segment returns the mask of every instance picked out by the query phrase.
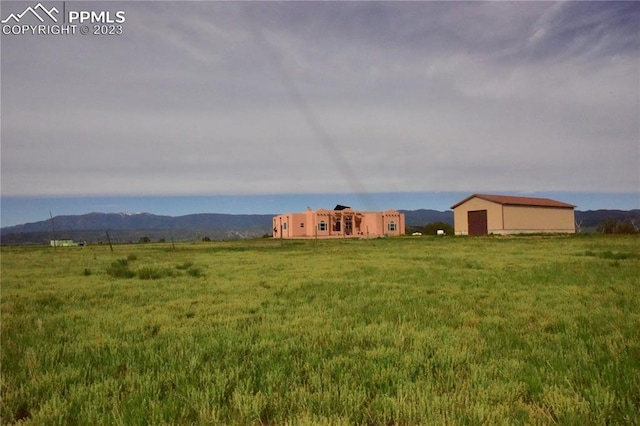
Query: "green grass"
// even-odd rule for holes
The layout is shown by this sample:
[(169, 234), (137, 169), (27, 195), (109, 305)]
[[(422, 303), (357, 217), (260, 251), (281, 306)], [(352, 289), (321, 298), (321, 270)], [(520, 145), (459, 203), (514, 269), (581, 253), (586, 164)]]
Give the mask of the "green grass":
[(638, 237), (582, 236), (488, 237), (484, 238), (434, 237), (363, 240), (304, 241), (259, 240), (171, 245), (151, 244), (108, 247), (92, 246), (53, 250), (49, 247), (1, 248), (1, 423), (50, 424), (405, 424), (637, 424), (640, 410), (640, 246)]

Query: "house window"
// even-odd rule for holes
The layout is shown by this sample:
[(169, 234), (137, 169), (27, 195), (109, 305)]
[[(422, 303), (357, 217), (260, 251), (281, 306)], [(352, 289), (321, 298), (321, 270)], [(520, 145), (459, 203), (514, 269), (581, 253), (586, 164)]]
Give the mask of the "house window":
[(323, 219), (318, 225), (318, 230), (321, 231), (326, 231), (327, 229), (327, 224)]
[(305, 223), (304, 222), (300, 222), (300, 228), (304, 228), (305, 227)]
[(388, 230), (391, 231), (396, 231), (396, 223), (393, 221), (392, 221), (388, 223)]
[(284, 222), (282, 226), (283, 226), (283, 230), (287, 230), (287, 222)]

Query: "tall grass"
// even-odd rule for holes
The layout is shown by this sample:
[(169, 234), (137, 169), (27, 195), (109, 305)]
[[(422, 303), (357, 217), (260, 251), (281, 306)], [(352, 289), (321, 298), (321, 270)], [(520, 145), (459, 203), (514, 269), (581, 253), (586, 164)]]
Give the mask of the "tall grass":
[[(268, 240), (178, 245), (176, 251), (162, 245), (117, 246), (114, 254), (99, 245), (55, 251), (45, 248), (2, 248), (2, 271), (2, 405), (0, 412), (3, 423), (120, 424), (532, 424), (634, 424), (640, 411), (640, 249), (636, 237), (567, 237), (457, 238), (416, 238), (322, 241), (281, 241)], [(114, 264), (126, 261), (131, 277), (109, 273)], [(141, 271), (160, 272), (151, 279), (136, 279)]]

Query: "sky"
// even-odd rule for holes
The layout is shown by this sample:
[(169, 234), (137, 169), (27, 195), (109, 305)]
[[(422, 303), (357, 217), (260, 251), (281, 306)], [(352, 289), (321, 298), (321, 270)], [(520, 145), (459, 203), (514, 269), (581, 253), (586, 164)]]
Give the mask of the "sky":
[[(1, 34), (1, 89), (0, 202), (2, 226), (47, 219), (49, 214), (78, 214), (96, 211), (145, 211), (158, 214), (219, 213), (276, 213), (345, 204), (365, 210), (434, 208), (442, 211), (474, 192), (553, 197), (577, 205), (580, 210), (603, 208), (640, 209), (640, 2), (191, 2), (175, 1), (137, 2), (40, 2), (61, 24), (76, 25), (75, 34), (21, 34), (22, 24), (40, 24), (30, 12), (13, 19), (38, 1), (0, 2)], [(108, 12), (117, 35), (92, 34), (110, 26), (109, 22), (73, 22), (70, 12)], [(40, 13), (47, 28), (55, 22)]]

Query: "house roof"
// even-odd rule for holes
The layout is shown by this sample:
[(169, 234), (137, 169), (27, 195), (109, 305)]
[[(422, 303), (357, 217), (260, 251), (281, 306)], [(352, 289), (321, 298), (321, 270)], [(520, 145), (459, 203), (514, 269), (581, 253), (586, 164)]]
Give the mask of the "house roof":
[(510, 196), (483, 194), (474, 194), (461, 201), (451, 207), (452, 210), (464, 203), (473, 198), (479, 198), (488, 201), (503, 205), (516, 205), (527, 206), (546, 207), (569, 208), (573, 208), (577, 207), (574, 205), (546, 198), (545, 198)]

